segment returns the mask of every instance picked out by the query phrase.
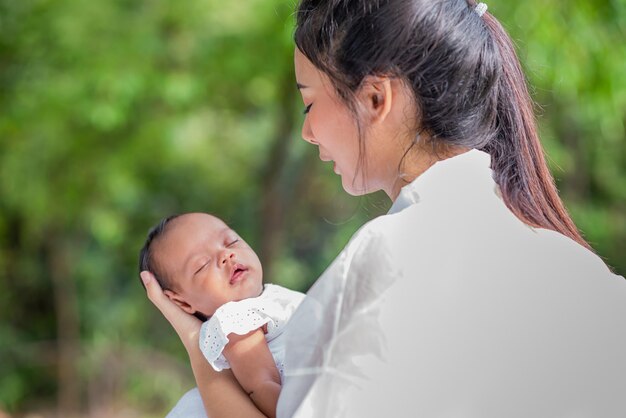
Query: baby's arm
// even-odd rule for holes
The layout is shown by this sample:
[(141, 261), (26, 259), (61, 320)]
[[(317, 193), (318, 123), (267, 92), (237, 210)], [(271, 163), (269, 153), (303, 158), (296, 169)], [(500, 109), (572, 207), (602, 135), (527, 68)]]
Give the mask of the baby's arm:
[(269, 417), (275, 417), (278, 398), (281, 387), (280, 376), (266, 341), (263, 330), (260, 328), (245, 335), (229, 334), (229, 342), (224, 349), (223, 354), (230, 364), (233, 373), (242, 387), (261, 411)]

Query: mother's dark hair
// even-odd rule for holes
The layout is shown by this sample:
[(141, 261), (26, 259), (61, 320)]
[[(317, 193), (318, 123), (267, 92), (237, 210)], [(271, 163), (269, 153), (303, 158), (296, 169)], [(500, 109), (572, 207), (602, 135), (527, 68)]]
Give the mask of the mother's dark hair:
[[(419, 127), (412, 146), (422, 139), (421, 133), (425, 132), (432, 143), (482, 149), (492, 156), (492, 168), (506, 204), (523, 222), (533, 226), (555, 230), (590, 248), (577, 229), (559, 197), (542, 150), (525, 78), (510, 38), (498, 21), (489, 12), (481, 16), (474, 10), (476, 3), (471, 0), (302, 0), (297, 10), (295, 40), (298, 48), (314, 65), (329, 77), (339, 95), (356, 115), (354, 95), (367, 75), (383, 75), (400, 78), (412, 91), (418, 111)], [(365, 143), (360, 135), (360, 167), (364, 157)]]

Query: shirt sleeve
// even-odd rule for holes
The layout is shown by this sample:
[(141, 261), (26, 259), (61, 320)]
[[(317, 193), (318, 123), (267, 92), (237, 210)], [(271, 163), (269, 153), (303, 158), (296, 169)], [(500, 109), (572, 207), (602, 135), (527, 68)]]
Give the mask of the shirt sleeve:
[(289, 337), (285, 366), (285, 380), (279, 401), (278, 417), (289, 416), (306, 417), (313, 416), (340, 417), (357, 416), (353, 405), (344, 398), (350, 391), (370, 381), (373, 375), (372, 364), (386, 364), (387, 354), (386, 340), (380, 321), (381, 309), (388, 301), (388, 292), (402, 275), (393, 255), (387, 239), (378, 229), (365, 226), (354, 237), (309, 291), (288, 325), (285, 334)]

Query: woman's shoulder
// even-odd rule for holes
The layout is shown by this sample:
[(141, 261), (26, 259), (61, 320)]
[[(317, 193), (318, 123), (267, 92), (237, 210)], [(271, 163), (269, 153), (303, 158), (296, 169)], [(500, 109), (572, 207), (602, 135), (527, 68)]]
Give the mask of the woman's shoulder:
[(555, 265), (562, 266), (569, 271), (576, 272), (576, 277), (585, 277), (585, 273), (595, 273), (594, 278), (599, 274), (606, 276), (615, 276), (612, 278), (619, 278), (619, 284), (626, 287), (626, 279), (613, 273), (601, 257), (590, 249), (584, 247), (574, 240), (555, 231), (541, 228), (530, 228), (536, 237), (535, 243), (538, 252), (542, 252), (549, 255), (554, 261)]
[(353, 246), (359, 246), (363, 243), (375, 239), (386, 238), (393, 238), (402, 229), (402, 225), (405, 225), (412, 220), (404, 216), (401, 211), (400, 213), (388, 214), (379, 215), (363, 224), (352, 236), (346, 247)]
[(381, 215), (367, 222), (357, 230), (344, 249), (349, 253), (375, 251), (379, 248), (384, 247), (393, 247), (397, 245), (405, 245), (407, 241), (416, 242), (418, 241), (427, 242), (436, 230), (436, 224), (428, 215), (423, 212), (427, 212), (419, 205), (413, 205), (403, 211)]
[[(380, 216), (368, 222), (359, 229), (346, 247), (344, 256), (349, 260), (352, 267), (362, 264), (366, 270), (382, 259), (401, 270), (428, 272), (431, 277), (443, 274), (448, 270), (442, 266), (451, 265), (467, 274), (483, 274), (486, 270), (507, 271), (516, 264), (522, 270), (553, 277), (577, 277), (581, 280), (593, 281), (593, 277), (604, 276), (613, 282), (613, 274), (600, 256), (567, 237), (555, 231), (530, 227), (499, 205), (495, 205), (489, 216), (479, 216), (470, 210), (466, 213), (459, 212), (456, 217), (438, 213), (439, 208), (434, 205), (414, 204), (398, 212)], [(619, 283), (612, 285), (625, 286), (626, 280), (619, 276)]]

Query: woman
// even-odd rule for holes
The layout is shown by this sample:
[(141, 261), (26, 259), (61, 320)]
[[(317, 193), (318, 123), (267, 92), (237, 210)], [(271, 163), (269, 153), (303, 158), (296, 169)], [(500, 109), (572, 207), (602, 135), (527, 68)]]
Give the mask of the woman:
[[(626, 360), (626, 281), (610, 272), (580, 235), (559, 198), (544, 159), (523, 74), (508, 35), (484, 5), (462, 0), (317, 1), (302, 0), (297, 13), (295, 75), (306, 107), (302, 138), (319, 148), (321, 160), (332, 161), (346, 191), (356, 196), (383, 189), (394, 203), (389, 213), (364, 225), (311, 290), (285, 330), (288, 340), (284, 382), (278, 406), (278, 417), (369, 417), (379, 416), (548, 417), (571, 416), (616, 417), (626, 415)], [(150, 298), (175, 327), (188, 351), (204, 404), (210, 417), (261, 416), (229, 374), (216, 374), (204, 363), (197, 347), (198, 320), (182, 313), (164, 297), (154, 280), (144, 273)]]

